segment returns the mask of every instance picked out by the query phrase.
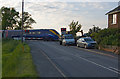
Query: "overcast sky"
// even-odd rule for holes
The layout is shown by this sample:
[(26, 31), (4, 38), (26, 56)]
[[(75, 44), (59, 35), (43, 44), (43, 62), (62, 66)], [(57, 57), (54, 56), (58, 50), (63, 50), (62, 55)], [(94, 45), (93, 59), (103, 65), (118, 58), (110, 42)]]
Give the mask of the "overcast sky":
[[(56, 29), (60, 34), (60, 28), (64, 27), (68, 29), (66, 30), (69, 30), (69, 26), (68, 25), (73, 21), (71, 20), (78, 21), (79, 21), (80, 24), (82, 24), (82, 29), (86, 32), (95, 25), (100, 27), (101, 28), (107, 28), (107, 16), (105, 14), (109, 11), (113, 9), (118, 6), (118, 1), (120, 0), (117, 0), (113, 2), (113, 0), (100, 0), (84, 0), (84, 3), (83, 0), (62, 0), (43, 0), (25, 0), (25, 11), (29, 12), (35, 20), (38, 23), (34, 24), (33, 23), (33, 28), (36, 29)], [(9, 7), (14, 7), (17, 11), (21, 12), (21, 0), (0, 0), (0, 7), (4, 6)]]

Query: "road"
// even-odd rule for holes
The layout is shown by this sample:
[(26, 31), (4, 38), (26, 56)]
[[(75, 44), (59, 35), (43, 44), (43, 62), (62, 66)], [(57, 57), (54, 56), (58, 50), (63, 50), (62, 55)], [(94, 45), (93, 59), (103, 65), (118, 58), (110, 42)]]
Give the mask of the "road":
[(118, 77), (119, 74), (118, 61), (117, 55), (115, 55), (111, 53), (102, 51), (95, 49), (86, 49), (74, 46), (63, 46), (59, 45), (59, 42), (54, 42), (42, 41), (38, 41), (30, 40), (32, 41), (27, 41), (31, 49), (31, 52), (33, 60), (37, 70), (40, 77)]

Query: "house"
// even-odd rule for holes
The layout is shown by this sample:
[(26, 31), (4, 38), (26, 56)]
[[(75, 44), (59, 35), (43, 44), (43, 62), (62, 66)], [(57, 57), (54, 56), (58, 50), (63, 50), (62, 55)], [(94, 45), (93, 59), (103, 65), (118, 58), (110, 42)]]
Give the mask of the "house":
[(108, 15), (108, 28), (120, 28), (120, 3), (117, 8), (116, 6), (116, 8), (112, 10), (105, 14)]

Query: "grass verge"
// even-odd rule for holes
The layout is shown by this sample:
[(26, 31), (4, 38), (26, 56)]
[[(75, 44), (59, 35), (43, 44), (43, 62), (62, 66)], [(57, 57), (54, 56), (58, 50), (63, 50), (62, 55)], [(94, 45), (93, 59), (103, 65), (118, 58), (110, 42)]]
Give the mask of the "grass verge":
[[(5, 39), (4, 39), (2, 43), (2, 75), (3, 79), (5, 77), (36, 77), (38, 76), (34, 65), (32, 59), (32, 57), (30, 53), (30, 49), (28, 45), (24, 43), (23, 45), (20, 41), (15, 40)], [(23, 48), (24, 46), (24, 50), (23, 52)]]
[(0, 38), (0, 79), (2, 78), (2, 40)]

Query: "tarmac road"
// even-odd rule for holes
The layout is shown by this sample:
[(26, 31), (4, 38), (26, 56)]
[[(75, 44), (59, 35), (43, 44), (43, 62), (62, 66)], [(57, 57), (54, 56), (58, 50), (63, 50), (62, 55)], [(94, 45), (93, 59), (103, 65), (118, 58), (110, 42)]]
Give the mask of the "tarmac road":
[(40, 77), (118, 77), (120, 74), (120, 72), (118, 66), (118, 59), (117, 55), (115, 55), (109, 52), (106, 52), (95, 49), (86, 49), (74, 46), (65, 46), (59, 45), (59, 42), (40, 41), (39, 41), (31, 40), (27, 41), (31, 49), (31, 52), (33, 60), (37, 70)]

